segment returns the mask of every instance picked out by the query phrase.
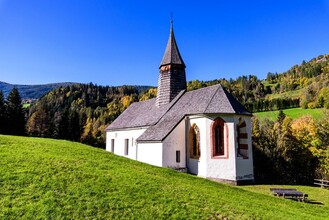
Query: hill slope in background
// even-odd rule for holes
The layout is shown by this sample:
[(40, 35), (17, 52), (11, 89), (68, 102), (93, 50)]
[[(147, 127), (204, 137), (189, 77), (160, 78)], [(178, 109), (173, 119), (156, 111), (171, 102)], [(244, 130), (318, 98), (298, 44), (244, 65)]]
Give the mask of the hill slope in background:
[(1, 154), (0, 167), (0, 184), (1, 188), (0, 205), (0, 219), (16, 219), (20, 218), (33, 219), (89, 219), (110, 219), (114, 218), (129, 219), (259, 219), (324, 219), (329, 216), (328, 199), (329, 191), (312, 187), (304, 187), (303, 190), (310, 189), (309, 199), (313, 201), (322, 198), (323, 205), (297, 202), (278, 198), (263, 192), (265, 188), (257, 193), (257, 186), (244, 188), (225, 185), (168, 169), (155, 167), (114, 155), (103, 150), (72, 142), (48, 139), (6, 136), (0, 135), (0, 150)]
[(220, 83), (249, 110), (253, 112), (268, 111), (298, 107), (307, 108), (320, 108), (324, 107), (329, 108), (329, 54), (321, 55), (308, 61), (309, 62), (304, 61), (299, 65), (295, 65), (285, 72), (281, 73), (268, 73), (266, 80), (260, 80), (255, 75), (241, 76), (234, 80), (232, 79), (219, 79), (208, 81), (200, 81), (196, 80), (188, 82), (188, 89), (191, 90), (209, 86)]
[[(292, 108), (291, 109), (287, 109), (283, 110), (283, 113), (287, 116), (293, 119), (298, 119), (306, 115), (310, 115), (313, 119), (318, 120), (322, 119), (325, 113), (323, 108), (312, 109)], [(254, 113), (254, 116), (261, 120), (268, 119), (272, 121), (276, 121), (278, 119), (279, 111), (279, 110), (275, 111), (261, 112)]]
[[(26, 129), (29, 135), (62, 139), (67, 139), (75, 141), (80, 141), (95, 146), (103, 148), (105, 141), (105, 135), (104, 130), (116, 117), (132, 103), (138, 101), (143, 98), (147, 98), (155, 95), (143, 91), (150, 88), (146, 86), (119, 86), (115, 87), (94, 85), (92, 83), (88, 84), (76, 84), (56, 89), (46, 94), (33, 105), (29, 107), (29, 110)], [(43, 125), (42, 129), (39, 124)]]
[(3, 82), (0, 81), (0, 88), (3, 92), (5, 97), (7, 97), (11, 90), (15, 87), (19, 90), (20, 95), (22, 99), (38, 99), (48, 92), (61, 87), (65, 87), (74, 84), (78, 84), (76, 83), (68, 82), (58, 83), (54, 83), (39, 85), (19, 85), (11, 84)]
[[(27, 99), (38, 99), (47, 93), (53, 90), (57, 89), (61, 87), (66, 87), (75, 84), (81, 84), (83, 83), (66, 82), (58, 83), (54, 83), (35, 85), (21, 85), (11, 84), (4, 82), (0, 82), (0, 88), (3, 92), (5, 97), (7, 97), (11, 90), (15, 87), (18, 89), (22, 99), (24, 100)], [(136, 91), (142, 92), (152, 87), (148, 86), (133, 86), (138, 90)], [(120, 87), (122, 86), (117, 86)]]

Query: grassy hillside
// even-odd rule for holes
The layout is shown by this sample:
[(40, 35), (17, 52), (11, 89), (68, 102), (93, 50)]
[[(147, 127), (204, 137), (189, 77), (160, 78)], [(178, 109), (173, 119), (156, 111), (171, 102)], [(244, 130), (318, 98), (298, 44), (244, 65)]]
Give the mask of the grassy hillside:
[[(310, 115), (315, 119), (320, 119), (323, 115), (323, 109), (307, 109), (297, 108), (294, 108), (290, 109), (286, 109), (282, 111), (288, 116), (293, 119), (296, 119), (301, 117), (304, 115)], [(270, 111), (266, 112), (258, 112), (253, 114), (258, 117), (261, 120), (266, 118), (271, 120), (273, 121), (277, 120), (277, 117), (279, 113), (279, 111)]]
[(276, 99), (280, 98), (282, 99), (289, 98), (293, 99), (294, 98), (299, 98), (300, 94), (302, 89), (295, 89), (297, 90), (289, 91), (281, 93), (268, 94), (267, 93), (266, 98), (271, 100), (272, 99)]
[(273, 197), (264, 187), (270, 186), (232, 187), (168, 169), (160, 168), (119, 157), (105, 151), (77, 143), (48, 139), (7, 136), (0, 135), (0, 219), (16, 219), (20, 218), (31, 219), (106, 219), (114, 218), (135, 219), (220, 219), (224, 218), (236, 219), (324, 219), (329, 216), (329, 191), (318, 188), (307, 187), (301, 188), (310, 194), (310, 201), (321, 201), (324, 205), (297, 202)]

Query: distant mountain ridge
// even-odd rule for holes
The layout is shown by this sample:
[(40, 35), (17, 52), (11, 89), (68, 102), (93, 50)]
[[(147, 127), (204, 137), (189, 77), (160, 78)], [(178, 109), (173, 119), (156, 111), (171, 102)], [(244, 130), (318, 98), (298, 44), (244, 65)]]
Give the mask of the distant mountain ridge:
[[(57, 89), (61, 87), (65, 87), (76, 84), (85, 84), (83, 83), (68, 82), (52, 83), (46, 84), (30, 85), (26, 85), (12, 84), (0, 81), (0, 89), (3, 93), (5, 97), (7, 97), (11, 90), (16, 87), (18, 89), (21, 96), (22, 100), (29, 100), (27, 99), (35, 100), (40, 98), (47, 93), (55, 89)], [(138, 92), (142, 92), (147, 90), (150, 88), (154, 88), (150, 86), (141, 86), (135, 85), (134, 88), (136, 88)], [(123, 87), (121, 86), (114, 86), (117, 87)]]
[(5, 97), (7, 97), (11, 90), (16, 87), (18, 90), (20, 94), (22, 99), (38, 99), (50, 91), (61, 87), (65, 87), (74, 84), (79, 84), (77, 83), (70, 82), (54, 83), (45, 84), (33, 85), (25, 85), (11, 84), (4, 82), (0, 81), (0, 89), (3, 93)]

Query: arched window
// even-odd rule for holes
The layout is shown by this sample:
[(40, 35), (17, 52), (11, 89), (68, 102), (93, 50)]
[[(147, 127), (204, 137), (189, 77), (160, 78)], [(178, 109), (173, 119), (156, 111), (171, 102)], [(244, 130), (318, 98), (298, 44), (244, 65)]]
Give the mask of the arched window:
[(197, 159), (199, 159), (200, 155), (200, 134), (198, 126), (195, 124), (193, 124), (190, 129), (189, 134), (190, 152), (190, 158)]
[(241, 118), (239, 118), (239, 122), (237, 125), (237, 133), (238, 151), (237, 150), (238, 155), (236, 156), (240, 157), (243, 157), (244, 159), (248, 159), (248, 135), (246, 127), (246, 122)]
[(212, 124), (211, 128), (211, 132), (212, 152), (212, 157), (228, 158), (227, 145), (227, 136), (226, 138), (224, 135), (228, 136), (227, 135), (227, 127), (223, 119), (219, 118), (217, 118)]

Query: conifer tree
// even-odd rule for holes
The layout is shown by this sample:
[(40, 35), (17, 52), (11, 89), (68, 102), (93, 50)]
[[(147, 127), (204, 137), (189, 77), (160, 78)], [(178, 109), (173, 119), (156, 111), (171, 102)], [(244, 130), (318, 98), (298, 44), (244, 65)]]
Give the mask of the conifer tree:
[(73, 141), (79, 141), (80, 139), (81, 134), (81, 130), (82, 130), (80, 126), (80, 118), (78, 112), (77, 112), (74, 110), (72, 110), (69, 115), (69, 139)]
[(56, 114), (56, 119), (54, 123), (55, 123), (55, 130), (54, 137), (60, 139), (69, 139), (69, 113), (67, 109), (66, 109), (60, 114), (61, 113)]
[(278, 116), (277, 120), (279, 124), (282, 124), (284, 119), (285, 119), (286, 116), (282, 110), (280, 110)]
[(0, 90), (0, 134), (4, 134), (6, 130), (6, 108), (5, 104), (4, 97), (2, 90)]
[(24, 112), (21, 99), (19, 92), (17, 88), (13, 88), (11, 92), (9, 94), (7, 100), (7, 105), (8, 123), (8, 128), (9, 134), (16, 135), (24, 135), (25, 133), (25, 119)]

